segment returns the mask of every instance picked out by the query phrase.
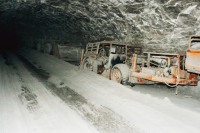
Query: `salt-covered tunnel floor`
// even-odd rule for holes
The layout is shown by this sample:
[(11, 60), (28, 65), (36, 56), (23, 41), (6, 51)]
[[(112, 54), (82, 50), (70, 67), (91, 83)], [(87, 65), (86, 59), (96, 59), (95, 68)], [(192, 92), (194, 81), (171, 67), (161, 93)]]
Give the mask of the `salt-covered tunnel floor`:
[(0, 113), (0, 132), (3, 133), (59, 133), (74, 132), (78, 133), (83, 132), (97, 132), (97, 130), (90, 125), (73, 110), (68, 106), (59, 98), (46, 89), (46, 87), (28, 71), (20, 60), (15, 55), (9, 54), (5, 54), (0, 56)]
[(21, 49), (18, 53), (20, 56), (8, 53), (0, 56), (0, 92), (0, 130), (4, 133), (9, 133), (18, 132), (22, 133), (31, 132), (35, 133), (39, 132), (43, 133), (82, 132), (131, 132), (168, 133), (186, 133), (190, 132), (195, 133), (200, 133), (200, 105), (198, 100), (173, 95), (171, 90), (169, 93), (161, 91), (159, 93), (157, 86), (136, 86), (133, 88), (127, 86), (123, 86), (96, 74), (85, 70), (81, 70), (77, 67), (52, 56), (40, 53), (36, 51), (28, 49)]

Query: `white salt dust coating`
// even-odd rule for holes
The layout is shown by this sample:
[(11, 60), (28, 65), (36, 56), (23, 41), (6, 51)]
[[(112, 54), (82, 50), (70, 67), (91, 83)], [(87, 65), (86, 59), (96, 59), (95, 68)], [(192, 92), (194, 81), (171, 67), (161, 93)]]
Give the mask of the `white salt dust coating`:
[[(195, 133), (200, 133), (200, 128), (199, 124), (200, 122), (200, 111), (196, 110), (193, 110), (193, 108), (188, 108), (191, 103), (185, 103), (185, 106), (179, 106), (170, 101), (170, 99), (166, 97), (164, 99), (160, 99), (147, 94), (143, 94), (116, 83), (105, 78), (101, 76), (86, 70), (80, 70), (76, 67), (70, 64), (49, 55), (44, 55), (36, 51), (24, 49), (19, 52), (23, 56), (31, 62), (35, 62), (41, 66), (45, 70), (51, 74), (51, 77), (57, 77), (55, 84), (59, 79), (66, 85), (73, 90), (84, 97), (89, 101), (95, 104), (104, 106), (123, 117), (125, 121), (129, 122), (129, 125), (140, 130), (141, 132), (150, 133), (186, 133), (190, 132)], [(193, 107), (200, 108), (200, 104), (197, 104)], [(53, 78), (51, 78), (51, 82), (54, 82)], [(58, 82), (57, 84), (58, 88), (59, 86)]]
[(195, 10), (197, 6), (198, 5), (192, 5), (194, 6), (189, 6), (189, 7), (182, 11), (182, 13), (186, 14), (190, 14), (192, 11), (196, 11)]
[(96, 129), (80, 116), (75, 111), (70, 108), (61, 100), (56, 96), (52, 95), (52, 93), (47, 90), (44, 85), (31, 75), (30, 73), (16, 57), (11, 55), (5, 59), (0, 56), (0, 133), (82, 133), (94, 133), (98, 132)]

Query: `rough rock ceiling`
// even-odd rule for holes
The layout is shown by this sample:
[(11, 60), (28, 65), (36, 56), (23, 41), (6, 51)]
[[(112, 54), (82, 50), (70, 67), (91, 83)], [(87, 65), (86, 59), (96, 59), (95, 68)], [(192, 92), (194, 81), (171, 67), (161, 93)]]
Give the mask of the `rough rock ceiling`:
[(167, 51), (181, 51), (187, 47), (187, 41), (189, 36), (193, 34), (200, 34), (200, 4), (199, 0), (106, 0), (108, 1), (100, 0), (48, 0), (40, 2), (39, 0), (27, 0), (25, 3), (19, 0), (15, 2), (14, 0), (10, 1), (8, 0), (0, 2), (0, 15), (1, 27), (8, 27), (15, 30), (23, 43), (28, 43), (32, 44), (40, 42), (41, 43), (49, 42), (57, 40), (63, 43), (80, 44), (84, 44), (89, 41), (112, 40), (120, 40), (133, 43), (131, 44), (145, 45), (148, 50), (153, 50), (155, 47), (162, 50), (167, 48)]

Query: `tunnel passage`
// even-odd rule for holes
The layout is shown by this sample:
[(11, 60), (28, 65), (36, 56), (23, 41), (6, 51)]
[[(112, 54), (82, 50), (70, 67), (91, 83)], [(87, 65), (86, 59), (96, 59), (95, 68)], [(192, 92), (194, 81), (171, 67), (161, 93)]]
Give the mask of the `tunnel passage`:
[[(67, 31), (68, 28), (60, 25), (65, 22), (58, 22), (63, 20), (57, 19), (58, 21), (54, 20), (54, 16), (44, 14), (42, 10), (40, 5), (36, 5), (33, 7), (29, 7), (28, 4), (23, 3), (23, 4), (17, 5), (22, 7), (20, 8), (14, 8), (15, 6), (10, 9), (9, 10), (2, 13), (0, 19), (1, 23), (0, 28), (1, 36), (0, 36), (2, 44), (1, 45), (1, 49), (4, 50), (14, 50), (20, 46), (23, 45), (27, 45), (31, 47), (37, 44), (38, 43), (46, 43), (47, 41), (58, 40), (63, 36), (63, 31)], [(63, 18), (67, 18), (64, 15)], [(65, 40), (60, 40), (63, 41)]]
[[(117, 21), (115, 21), (116, 15), (111, 12), (107, 11), (100, 3), (99, 8), (95, 2), (85, 1), (80, 0), (74, 1), (66, 1), (64, 2), (59, 0), (55, 1), (48, 0), (42, 3), (40, 2), (35, 2), (30, 0), (25, 2), (18, 0), (13, 0), (12, 2), (6, 1), (0, 3), (0, 11), (1, 37), (7, 43), (2, 49), (16, 48), (22, 45), (27, 45), (31, 47), (36, 47), (37, 44), (45, 45), (47, 43), (59, 43), (65, 45), (84, 45), (90, 42), (108, 40), (122, 39), (121, 30), (117, 25)], [(111, 11), (112, 9), (117, 15), (122, 17), (119, 9), (112, 7)], [(8, 44), (7, 40), (12, 36), (13, 40)], [(99, 14), (103, 9), (107, 14)], [(9, 29), (3, 27), (10, 27)], [(16, 45), (10, 45), (14, 43)], [(136, 31), (135, 29), (132, 30)]]
[(1, 25), (0, 30), (0, 50), (1, 52), (8, 51), (16, 51), (17, 49), (20, 45), (20, 38), (19, 38), (17, 33), (16, 28), (12, 27), (6, 27), (8, 26), (2, 27)]
[(89, 20), (83, 17), (67, 13), (61, 10), (48, 5), (39, 3), (21, 2), (7, 2), (3, 3), (0, 3), (0, 39), (1, 43), (0, 47), (1, 51), (5, 51), (9, 50), (14, 51), (21, 47), (25, 45), (33, 48), (37, 46), (37, 44), (44, 45), (47, 43), (67, 43), (78, 44), (83, 42), (83, 36), (84, 34), (81, 28), (82, 26), (80, 22), (88, 22)]
[[(115, 28), (113, 26), (108, 30), (103, 29), (99, 30), (99, 26), (87, 15), (82, 12), (77, 11), (75, 7), (71, 7), (70, 9), (63, 10), (62, 8), (58, 8), (55, 3), (50, 2), (48, 3), (21, 2), (2, 2), (0, 5), (0, 25), (1, 43), (2, 41), (1, 48), (3, 50), (14, 50), (21, 46), (25, 45), (31, 47), (36, 47), (38, 43), (44, 45), (47, 43), (59, 43), (65, 45), (83, 45), (90, 41), (108, 40), (114, 38), (104, 34), (116, 35), (111, 32), (115, 32)], [(84, 3), (78, 3), (81, 5), (75, 5), (77, 8)], [(90, 9), (85, 10), (86, 13), (90, 12)], [(70, 2), (65, 2), (66, 6)]]

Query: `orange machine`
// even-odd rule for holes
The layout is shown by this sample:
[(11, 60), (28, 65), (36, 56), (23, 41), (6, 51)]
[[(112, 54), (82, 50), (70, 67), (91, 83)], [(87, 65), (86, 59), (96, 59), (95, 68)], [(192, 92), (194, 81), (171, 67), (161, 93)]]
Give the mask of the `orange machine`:
[(175, 87), (178, 85), (197, 85), (198, 81), (198, 75), (196, 74), (187, 72), (184, 68), (184, 57), (179, 54), (161, 53), (145, 52), (147, 58), (143, 60), (144, 61), (139, 64), (137, 61), (137, 56), (135, 53), (133, 56), (132, 63), (132, 67), (130, 71), (129, 81), (130, 83), (139, 84), (146, 84), (163, 83), (171, 87)]

